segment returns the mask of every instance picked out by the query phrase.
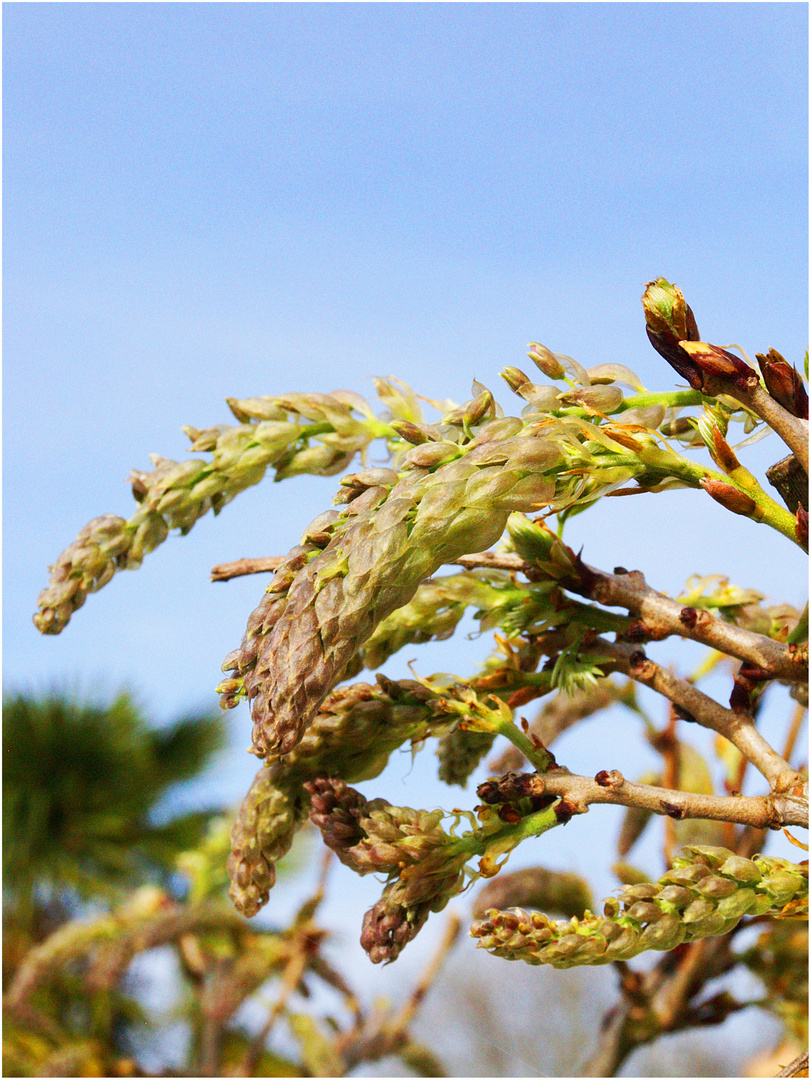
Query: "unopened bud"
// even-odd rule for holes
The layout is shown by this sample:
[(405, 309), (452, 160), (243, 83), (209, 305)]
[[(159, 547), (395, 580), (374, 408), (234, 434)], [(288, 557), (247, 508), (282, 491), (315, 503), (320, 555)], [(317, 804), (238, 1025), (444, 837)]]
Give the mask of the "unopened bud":
[(743, 492), (729, 484), (708, 477), (704, 477), (700, 480), (700, 484), (709, 495), (727, 509), (734, 513), (749, 517), (752, 517), (757, 507), (756, 502)]
[(406, 441), (414, 445), (420, 445), (429, 441), (434, 441), (434, 437), (421, 427), (409, 421), (399, 419), (391, 422), (390, 426)]
[(471, 426), (477, 425), (486, 416), (493, 417), (495, 409), (494, 399), (492, 394), (489, 390), (485, 390), (465, 406), (463, 417), (463, 421), (466, 425)]
[(507, 529), (515, 551), (527, 562), (543, 561), (548, 559), (553, 546), (557, 538), (554, 533), (540, 522), (532, 520), (522, 513), (514, 512), (507, 518)]
[(563, 378), (565, 371), (564, 367), (552, 352), (545, 346), (536, 342), (530, 342), (528, 356), (543, 373), (548, 377), (552, 379), (559, 379)]
[(798, 542), (802, 545), (804, 549), (808, 550), (808, 513), (800, 503), (796, 512), (796, 519), (795, 532)]
[(520, 392), (521, 388), (528, 384), (532, 383), (526, 374), (516, 367), (508, 367), (499, 373), (514, 392)]
[(433, 442), (415, 447), (406, 454), (404, 463), (406, 466), (432, 468), (459, 455), (459, 447), (454, 444), (443, 442)]
[(698, 419), (698, 429), (701, 436), (714, 461), (725, 473), (730, 474), (736, 469), (740, 467), (740, 463), (724, 437), (726, 424), (722, 419), (722, 427), (719, 427), (718, 418), (714, 409), (705, 406), (703, 413)]
[(240, 423), (248, 423), (251, 419), (262, 420), (284, 420), (286, 416), (286, 411), (278, 405), (276, 399), (268, 397), (242, 399), (226, 398), (226, 402), (233, 414)]
[(657, 429), (664, 419), (666, 408), (662, 405), (651, 405), (631, 408), (624, 411), (621, 416), (621, 424), (628, 426), (633, 425), (653, 430)]
[(774, 349), (770, 349), (767, 355), (756, 354), (766, 387), (770, 395), (787, 410), (794, 415), (807, 420), (809, 413), (807, 392), (797, 371)]
[(612, 385), (597, 385), (578, 388), (560, 395), (562, 401), (569, 404), (580, 405), (589, 411), (602, 415), (613, 413), (618, 409), (623, 400), (623, 393), (619, 387)]
[(680, 289), (662, 277), (647, 284), (642, 300), (648, 336), (653, 346), (694, 389), (700, 389), (703, 380), (700, 372), (680, 345), (685, 341), (698, 341), (699, 335), (695, 318)]
[(744, 361), (727, 350), (704, 342), (696, 341), (682, 341), (680, 345), (694, 363), (701, 373), (712, 378), (732, 380), (736, 385), (745, 386), (748, 379), (757, 377), (755, 372)]

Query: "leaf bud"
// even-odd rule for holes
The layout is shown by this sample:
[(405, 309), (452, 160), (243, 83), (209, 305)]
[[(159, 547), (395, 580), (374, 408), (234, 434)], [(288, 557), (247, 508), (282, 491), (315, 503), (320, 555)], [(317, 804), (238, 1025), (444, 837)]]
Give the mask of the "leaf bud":
[(701, 382), (694, 388), (702, 389), (704, 384), (704, 376), (721, 380), (727, 380), (744, 389), (749, 379), (757, 379), (755, 371), (741, 359), (725, 349), (700, 341), (690, 340), (679, 343), (683, 352), (686, 352), (696, 371)]
[(700, 480), (700, 484), (709, 495), (727, 509), (734, 513), (749, 517), (753, 516), (757, 508), (756, 502), (743, 492), (729, 484), (708, 477), (704, 477)]
[(775, 349), (770, 349), (767, 355), (756, 354), (766, 387), (770, 395), (792, 414), (803, 419), (808, 419), (809, 413), (807, 392), (801, 378), (794, 367), (790, 365)]

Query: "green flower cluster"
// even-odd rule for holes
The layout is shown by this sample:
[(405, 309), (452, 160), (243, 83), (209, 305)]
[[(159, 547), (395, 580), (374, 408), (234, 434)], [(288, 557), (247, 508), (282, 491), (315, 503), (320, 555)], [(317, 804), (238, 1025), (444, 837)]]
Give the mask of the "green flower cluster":
[[(442, 565), (468, 552), (486, 549), (500, 537), (510, 511), (546, 501), (554, 494), (555, 478), (546, 475), (563, 456), (551, 441), (533, 437), (499, 439), (488, 424), (463, 452), (456, 444), (436, 442), (415, 447), (398, 482), (368, 485), (348, 505), (340, 521), (332, 522), (332, 538), (325, 548), (297, 571), (287, 593), (286, 606), (270, 632), (262, 638), (255, 664), (264, 677), (253, 695), (249, 693), (254, 721), (260, 732), (257, 748), (263, 755), (288, 753), (296, 744), (323, 700), (345, 673), (350, 660), (384, 618), (411, 600), (421, 582)], [(430, 449), (444, 457), (446, 463), (433, 469), (417, 463), (415, 453)]]
[(231, 853), (228, 859), (231, 899), (239, 911), (250, 917), (266, 902), (276, 877), (274, 865), (289, 849), (296, 833), (306, 819), (310, 801), (303, 784), (324, 771), (336, 772), (353, 782), (374, 778), (384, 769), (391, 753), (405, 742), (425, 736), (432, 713), (426, 702), (432, 695), (418, 683), (405, 680), (398, 683), (378, 675), (378, 686), (359, 683), (335, 690), (325, 702), (310, 728), (290, 755), (270, 762), (259, 771), (239, 810), (231, 835)]
[(343, 863), (359, 874), (383, 873), (389, 876), (382, 897), (364, 916), (361, 943), (373, 963), (393, 961), (424, 924), (430, 912), (442, 911), (450, 898), (462, 890), (465, 882), (464, 867), (470, 853), (442, 828), (443, 810), (428, 811), (392, 806), (384, 799), (369, 800), (337, 778), (320, 777), (305, 785), (311, 796), (310, 820), (320, 829), (324, 841)]
[(545, 914), (520, 910), (489, 911), (486, 918), (473, 924), (471, 931), (479, 946), (503, 958), (567, 968), (582, 965), (597, 965), (628, 959), (648, 950), (670, 951), (683, 942), (728, 933), (744, 915), (781, 914), (788, 905), (808, 898), (808, 870), (783, 859), (763, 856), (746, 859), (720, 847), (690, 846), (683, 848), (672, 868), (659, 881), (622, 887), (619, 897), (605, 900), (603, 918), (589, 912), (567, 923), (551, 921)]
[(487, 883), (479, 892), (475, 899), (472, 910), (474, 918), (483, 918), (490, 910), (511, 907), (528, 907), (555, 911), (570, 917), (580, 917), (593, 903), (590, 889), (584, 879), (574, 873), (555, 871), (542, 867), (528, 867), (509, 873), (502, 873)]
[[(184, 535), (210, 509), (216, 514), (241, 491), (261, 481), (268, 467), (274, 467), (276, 480), (303, 473), (331, 476), (343, 470), (376, 437), (394, 434), (388, 426), (374, 418), (364, 400), (341, 392), (335, 395), (301, 394), (227, 401), (240, 424), (235, 427), (221, 426), (208, 429), (184, 428), (192, 443), (192, 451), (209, 452), (212, 459), (177, 462), (154, 455), (152, 472), (132, 471), (130, 479), (139, 510), (128, 520), (109, 514), (91, 520), (53, 565), (48, 587), (40, 593), (35, 624), (42, 633), (57, 634), (66, 626), (73, 612), (82, 606), (88, 593), (100, 590), (119, 569), (133, 569), (176, 528)], [(361, 420), (353, 416), (353, 410), (363, 412)]]
[(465, 787), (468, 780), (483, 758), (491, 750), (495, 737), (495, 733), (472, 731), (458, 725), (439, 739), (437, 754), (439, 761), (438, 778), (447, 784)]
[[(309, 803), (306, 782), (322, 774), (337, 775), (352, 783), (375, 778), (383, 771), (391, 754), (405, 743), (416, 744), (433, 734), (443, 742), (463, 719), (479, 728), (461, 733), (467, 740), (492, 742), (496, 726), (507, 723), (495, 698), (490, 706), (478, 697), (475, 685), (409, 680), (393, 680), (378, 674), (376, 686), (358, 683), (333, 690), (296, 747), (287, 755), (269, 761), (257, 775), (240, 808), (232, 832), (228, 870), (231, 881), (230, 896), (237, 909), (250, 917), (268, 900), (275, 878), (274, 864), (289, 850), (296, 832), (307, 817)], [(524, 673), (503, 667), (496, 680), (509, 690), (511, 675), (519, 686)], [(448, 763), (446, 769), (459, 771), (461, 766)], [(482, 681), (493, 679), (490, 673)]]

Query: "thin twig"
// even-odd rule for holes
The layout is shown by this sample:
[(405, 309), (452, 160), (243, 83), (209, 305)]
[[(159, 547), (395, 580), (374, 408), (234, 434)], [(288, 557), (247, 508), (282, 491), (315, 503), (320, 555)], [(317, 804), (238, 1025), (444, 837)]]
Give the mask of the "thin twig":
[(807, 475), (809, 468), (809, 450), (808, 446), (809, 432), (808, 422), (792, 414), (776, 401), (760, 384), (756, 379), (752, 379), (751, 384), (744, 389), (732, 385), (730, 380), (725, 380), (720, 392), (735, 399), (758, 416), (768, 424), (794, 453)]
[(566, 586), (606, 606), (621, 606), (641, 620), (651, 640), (659, 640), (667, 636), (676, 635), (695, 641), (728, 655), (752, 663), (769, 672), (772, 677), (797, 682), (807, 680), (807, 651), (795, 646), (786, 646), (766, 636), (748, 631), (711, 615), (707, 610), (690, 608), (652, 589), (638, 570), (627, 573), (610, 573), (588, 566), (585, 570), (585, 589), (577, 589), (567, 581)]
[(261, 1029), (253, 1039), (235, 1073), (236, 1076), (248, 1077), (252, 1076), (257, 1065), (267, 1038), (277, 1020), (284, 1010), (291, 995), (296, 990), (307, 967), (309, 956), (308, 945), (303, 935), (298, 947), (284, 968), (279, 992)]
[[(304, 904), (297, 918), (297, 931), (293, 953), (284, 968), (279, 992), (263, 1026), (252, 1040), (234, 1075), (251, 1077), (257, 1065), (266, 1041), (275, 1023), (286, 1007), (290, 997), (297, 987), (314, 954), (313, 942), (319, 938), (314, 939), (312, 932), (314, 928), (310, 919), (323, 899), (327, 878), (332, 862), (332, 852), (328, 851), (322, 859), (315, 892)], [(302, 919), (302, 914), (306, 914), (306, 918)]]
[(806, 828), (808, 819), (807, 799), (800, 796), (771, 794), (760, 796), (704, 795), (627, 781), (618, 770), (600, 771), (594, 779), (570, 773), (563, 769), (557, 769), (543, 774), (526, 775), (527, 796), (547, 795), (564, 798), (574, 813), (586, 813), (590, 805), (605, 804), (633, 807), (681, 820), (686, 818), (723, 821), (746, 825), (759, 829), (778, 829), (789, 824)]
[(211, 569), (211, 581), (225, 581), (240, 576), (274, 571), (284, 560), (283, 556), (276, 557), (256, 558), (246, 558), (223, 564), (219, 564)]
[(448, 954), (458, 938), (461, 927), (461, 920), (455, 913), (451, 913), (447, 919), (445, 931), (435, 952), (406, 1002), (398, 1012), (394, 1018), (391, 1030), (393, 1034), (401, 1033), (405, 1034), (418, 1009), (437, 977)]
[(791, 724), (783, 752), (783, 756), (787, 762), (790, 759), (806, 713), (806, 708), (802, 705), (798, 704), (795, 709), (792, 718)]
[(646, 657), (642, 651), (632, 645), (609, 642), (602, 638), (598, 638), (583, 647), (580, 652), (593, 652), (614, 661), (619, 669), (636, 681), (651, 688), (678, 706), (684, 718), (691, 719), (723, 736), (736, 746), (769, 782), (774, 792), (788, 792), (803, 782), (801, 777), (769, 744), (757, 729), (751, 715), (726, 708), (685, 680), (681, 679)]
[[(586, 565), (583, 581), (567, 580), (564, 587), (608, 607), (622, 606), (643, 623), (642, 630), (651, 641), (674, 635), (693, 640), (731, 656), (755, 664), (773, 677), (793, 682), (807, 682), (807, 648), (784, 645), (766, 636), (743, 629), (712, 615), (707, 610), (688, 608), (650, 587), (640, 572), (613, 574)], [(488, 551), (462, 556), (452, 563), (468, 569), (486, 568), (526, 573), (534, 568), (515, 554)], [(211, 571), (213, 581), (224, 581), (241, 575), (273, 571), (282, 561), (282, 556), (241, 560), (216, 566)]]
[(408, 1041), (408, 1028), (434, 982), (449, 952), (459, 935), (461, 923), (457, 915), (451, 914), (438, 947), (406, 1002), (393, 1016), (388, 1014), (381, 1020), (371, 1020), (370, 1029), (352, 1033), (339, 1048), (347, 1073), (362, 1061), (373, 1061), (399, 1051)]
[(798, 1077), (808, 1075), (809, 1057), (809, 1052), (805, 1051), (800, 1054), (790, 1063), (779, 1071), (776, 1075), (778, 1077)]

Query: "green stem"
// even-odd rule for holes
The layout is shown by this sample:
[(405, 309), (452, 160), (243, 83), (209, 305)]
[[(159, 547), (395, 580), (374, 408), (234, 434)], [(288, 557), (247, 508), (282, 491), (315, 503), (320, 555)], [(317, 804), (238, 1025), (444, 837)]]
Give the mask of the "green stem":
[[(659, 392), (644, 391), (623, 399), (616, 409), (612, 410), (608, 415), (615, 415), (633, 408), (639, 408), (654, 405), (662, 405), (668, 408), (701, 405), (706, 401), (706, 397), (697, 391), (689, 390), (681, 391)], [(581, 407), (576, 406), (555, 410), (555, 415), (574, 415), (589, 420), (593, 420), (593, 415)]]
[(693, 487), (699, 487), (702, 479), (709, 478), (734, 487), (756, 503), (756, 511), (751, 515), (751, 520), (767, 524), (800, 546), (796, 534), (796, 523), (794, 515), (779, 505), (757, 484), (753, 486), (742, 484), (732, 476), (693, 462), (671, 451), (647, 448), (638, 455), (617, 455), (617, 464), (638, 465), (641, 459), (645, 471), (651, 479), (674, 477)]
[(691, 390), (683, 390), (681, 391), (659, 392), (644, 391), (624, 399), (616, 411), (621, 412), (634, 408), (660, 404), (666, 407), (682, 407), (694, 405), (702, 405), (707, 400), (699, 391)]
[(511, 721), (504, 719), (500, 719), (495, 722), (495, 730), (497, 734), (505, 736), (540, 773), (546, 772), (553, 761), (552, 757), (543, 747), (539, 747)]
[(507, 853), (512, 850), (525, 839), (540, 836), (561, 823), (555, 812), (557, 804), (528, 815), (516, 823), (506, 826), (496, 832), (487, 834), (482, 829), (477, 829), (461, 837), (458, 842), (460, 851), (466, 852), (468, 857), (489, 854), (494, 857), (501, 852)]

